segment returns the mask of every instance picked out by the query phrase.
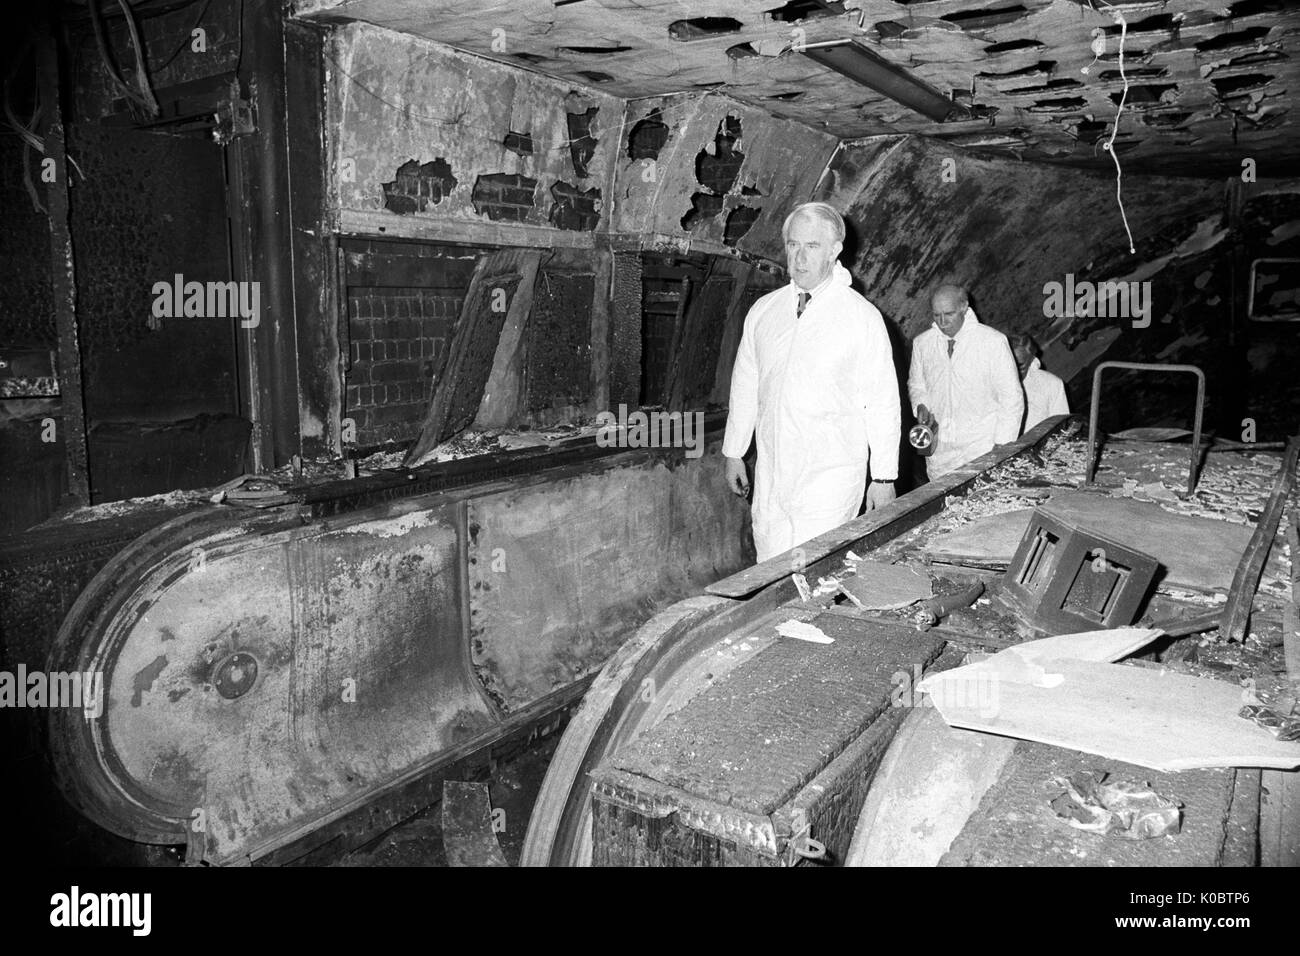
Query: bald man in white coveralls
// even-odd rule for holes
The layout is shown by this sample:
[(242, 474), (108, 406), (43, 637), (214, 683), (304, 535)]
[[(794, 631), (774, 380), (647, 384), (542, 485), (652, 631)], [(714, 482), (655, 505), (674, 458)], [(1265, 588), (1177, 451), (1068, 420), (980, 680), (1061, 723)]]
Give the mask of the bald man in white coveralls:
[(956, 285), (942, 285), (932, 294), (932, 326), (914, 339), (909, 377), (909, 395), (918, 421), (937, 424), (933, 453), (927, 462), (928, 478), (934, 479), (1018, 437), (1024, 410), (1024, 397), (1017, 367), (1006, 336), (979, 321), (969, 304), (966, 290)]
[(749, 482), (743, 458), (753, 437), (758, 442), (751, 515), (758, 562), (774, 557), (855, 517), (862, 506), (869, 462), (872, 479), (865, 496), (868, 510), (881, 507), (895, 498), (900, 430), (898, 386), (888, 334), (878, 309), (851, 289), (849, 272), (837, 263), (844, 236), (843, 218), (826, 203), (808, 203), (793, 211), (782, 226), (791, 283), (760, 298), (748, 312), (732, 376), (729, 415), (722, 449), (729, 487), (738, 495), (748, 494)]

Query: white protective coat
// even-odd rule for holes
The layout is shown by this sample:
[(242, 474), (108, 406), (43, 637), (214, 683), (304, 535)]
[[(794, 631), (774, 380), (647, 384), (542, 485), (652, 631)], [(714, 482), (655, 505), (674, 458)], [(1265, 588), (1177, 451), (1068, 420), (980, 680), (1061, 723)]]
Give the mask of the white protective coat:
[(849, 272), (836, 263), (829, 284), (812, 297), (803, 315), (796, 319), (797, 287), (792, 283), (759, 299), (748, 312), (732, 375), (729, 413), (722, 453), (730, 458), (744, 457), (754, 436), (758, 445), (751, 514), (758, 562), (764, 561), (856, 517), (863, 501), (869, 459), (874, 480), (894, 480), (897, 476), (900, 418), (898, 385), (888, 333), (878, 309), (851, 289)]
[(979, 322), (973, 310), (967, 307), (963, 324), (956, 335), (953, 356), (948, 355), (948, 338), (933, 325), (914, 339), (908, 385), (913, 411), (925, 404), (938, 422), (934, 452), (927, 460), (927, 474), (932, 480), (989, 451), (996, 445), (1016, 440), (1024, 413), (1024, 400), (1019, 373), (1006, 336)]
[(1039, 358), (1034, 358), (1023, 380), (1023, 385), (1026, 401), (1026, 411), (1023, 428), (1025, 433), (1047, 418), (1069, 413), (1069, 406), (1063, 382), (1059, 377), (1043, 369)]

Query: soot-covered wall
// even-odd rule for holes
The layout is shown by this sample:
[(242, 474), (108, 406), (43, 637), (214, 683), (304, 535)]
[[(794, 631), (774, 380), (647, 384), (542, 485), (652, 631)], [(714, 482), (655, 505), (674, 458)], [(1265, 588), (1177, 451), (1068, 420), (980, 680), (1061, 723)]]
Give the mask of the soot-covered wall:
[(336, 29), (326, 51), (330, 193), (342, 232), (444, 238), (454, 223), (458, 237), (525, 245), (580, 245), (582, 241), (556, 233), (590, 233), (606, 220), (623, 101), (522, 70), (515, 70), (420, 39), (356, 22)]

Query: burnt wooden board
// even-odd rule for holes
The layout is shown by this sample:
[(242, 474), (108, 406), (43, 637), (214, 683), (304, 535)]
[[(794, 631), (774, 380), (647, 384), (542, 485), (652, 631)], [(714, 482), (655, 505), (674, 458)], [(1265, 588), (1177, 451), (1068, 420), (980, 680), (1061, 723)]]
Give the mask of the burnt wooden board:
[(472, 423), (479, 407), (511, 305), (527, 268), (536, 268), (537, 257), (522, 250), (502, 250), (484, 256), (476, 265), (449, 350), (445, 366), (435, 384), (433, 395), (420, 436), (407, 454), (405, 463), (409, 465), (416, 462), (440, 443), (460, 432)]
[(1270, 767), (1287, 770), (1300, 766), (1300, 743), (1276, 740), (1265, 730), (1238, 716), (1242, 701), (1241, 689), (1229, 683), (1170, 672), (1094, 661), (1036, 658), (1027, 666), (1014, 647), (985, 660), (926, 679), (924, 686), (949, 725), (1061, 746), (1164, 771), (1219, 767)]
[[(1152, 503), (1092, 493), (1066, 491), (1054, 495), (1042, 507), (1054, 515), (1152, 555), (1167, 569), (1163, 583), (1200, 591), (1228, 590), (1232, 582), (1233, 571), (1253, 535), (1250, 527), (1226, 522), (1174, 514)], [(934, 538), (924, 549), (932, 559), (952, 563), (1009, 564), (1024, 533), (1032, 511), (1023, 509), (977, 519), (954, 531)]]

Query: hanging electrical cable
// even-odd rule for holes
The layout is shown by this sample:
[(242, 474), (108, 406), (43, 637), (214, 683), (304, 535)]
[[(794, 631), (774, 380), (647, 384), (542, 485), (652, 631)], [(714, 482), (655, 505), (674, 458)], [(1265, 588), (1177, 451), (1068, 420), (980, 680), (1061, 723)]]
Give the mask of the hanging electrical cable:
[(1110, 137), (1103, 147), (1111, 156), (1116, 169), (1116, 198), (1128, 239), (1131, 254), (1135, 254), (1136, 250), (1124, 207), (1122, 193), (1122, 169), (1114, 148), (1115, 139), (1118, 134), (1120, 118), (1123, 112), (1129, 89), (1129, 84), (1124, 67), (1124, 57), (1127, 28), (1127, 23), (1122, 13), (1105, 0), (1101, 0), (1110, 11), (1110, 15), (1120, 26), (1118, 61), (1120, 76), (1123, 83), (1123, 88), (1116, 112)]

